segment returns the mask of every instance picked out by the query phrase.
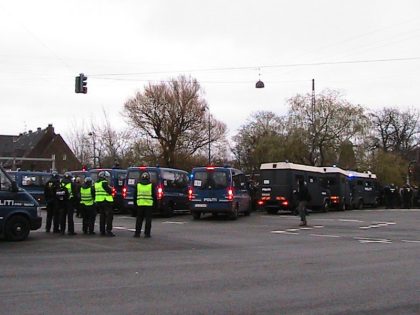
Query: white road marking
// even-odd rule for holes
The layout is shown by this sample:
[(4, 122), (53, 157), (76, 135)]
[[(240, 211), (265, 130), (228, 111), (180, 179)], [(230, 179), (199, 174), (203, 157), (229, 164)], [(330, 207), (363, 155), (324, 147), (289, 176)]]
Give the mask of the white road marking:
[(135, 232), (135, 228), (130, 228), (118, 226), (114, 226), (113, 228), (119, 230), (125, 230)]
[(355, 237), (354, 239), (358, 240), (359, 242), (363, 244), (364, 243), (379, 243), (388, 244), (392, 243), (392, 241), (387, 239), (379, 239), (363, 237)]
[(322, 228), (325, 226), (321, 225), (314, 225), (313, 228)]
[(286, 229), (286, 231), (290, 232), (294, 232), (300, 230), (298, 229)]
[(299, 233), (290, 232), (284, 231), (271, 231), (271, 233), (276, 234), (287, 234), (294, 235), (298, 235)]
[(314, 228), (310, 227), (302, 227), (298, 229), (302, 230), (311, 230)]
[(361, 223), (365, 221), (354, 219), (338, 219), (338, 221), (345, 222), (356, 222)]
[(183, 221), (165, 221), (161, 223), (164, 224), (184, 224), (188, 222)]
[(342, 236), (335, 235), (319, 234), (310, 234), (311, 236), (322, 237), (336, 238), (340, 238)]
[(401, 240), (402, 242), (409, 243), (420, 243), (420, 240)]

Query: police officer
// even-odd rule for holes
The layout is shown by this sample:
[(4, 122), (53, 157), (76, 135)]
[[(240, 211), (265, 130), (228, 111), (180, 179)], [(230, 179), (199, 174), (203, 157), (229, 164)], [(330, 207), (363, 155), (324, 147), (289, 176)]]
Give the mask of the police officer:
[(81, 212), (83, 220), (82, 221), (82, 229), (84, 234), (95, 235), (94, 228), (96, 217), (96, 207), (94, 202), (95, 198), (95, 194), (94, 190), (92, 186), (92, 177), (86, 177), (83, 185), (80, 189), (80, 195), (81, 199), (80, 200)]
[(311, 199), (311, 197), (308, 190), (306, 182), (302, 179), (301, 178), (298, 182), (297, 198), (298, 202), (298, 212), (300, 216), (301, 220), (300, 226), (307, 226), (306, 213), (306, 208), (307, 204)]
[(107, 171), (100, 171), (98, 174), (98, 181), (94, 184), (95, 194), (95, 202), (99, 211), (100, 217), (100, 230), (101, 236), (108, 236), (112, 237), (116, 235), (112, 232), (113, 214), (113, 203), (112, 190), (108, 184), (108, 180), (110, 180), (111, 174)]
[(72, 176), (70, 172), (66, 172), (61, 182), (60, 186), (67, 191), (66, 197), (63, 201), (63, 205), (60, 212), (60, 230), (61, 234), (65, 234), (66, 222), (67, 218), (68, 231), (68, 235), (77, 235), (74, 231), (74, 206), (75, 190), (74, 185), (72, 181)]
[(59, 176), (57, 172), (53, 171), (50, 179), (46, 183), (44, 187), (44, 195), (46, 203), (47, 214), (46, 225), (46, 232), (49, 233), (51, 229), (51, 225), (53, 225), (53, 233), (60, 233), (59, 227), (60, 219), (59, 215), (59, 211), (57, 202), (58, 202), (56, 194), (58, 187), (59, 189), (60, 181)]
[(134, 237), (139, 238), (144, 218), (145, 220), (145, 231), (144, 233), (146, 238), (151, 238), (151, 227), (152, 215), (153, 207), (155, 203), (155, 189), (154, 185), (150, 181), (150, 175), (147, 171), (141, 174), (140, 180), (137, 184), (136, 191), (134, 198), (136, 200), (137, 212), (136, 225)]

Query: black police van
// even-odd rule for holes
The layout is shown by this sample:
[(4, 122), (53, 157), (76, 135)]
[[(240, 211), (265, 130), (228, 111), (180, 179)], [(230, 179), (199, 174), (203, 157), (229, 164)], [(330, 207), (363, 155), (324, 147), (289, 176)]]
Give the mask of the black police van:
[(134, 215), (135, 204), (134, 195), (137, 187), (136, 187), (142, 173), (147, 172), (150, 174), (150, 181), (155, 185), (157, 205), (154, 207), (154, 211), (166, 217), (170, 217), (174, 215), (175, 211), (186, 210), (188, 209), (188, 185), (189, 181), (187, 172), (182, 170), (170, 168), (141, 166), (139, 167), (129, 167), (127, 170), (127, 175), (125, 188), (126, 192), (124, 201), (126, 209), (130, 209), (131, 213)]
[(331, 207), (342, 210), (351, 209), (362, 209), (367, 206), (371, 207), (375, 207), (378, 205), (380, 197), (380, 190), (376, 175), (369, 172), (366, 173), (344, 170), (338, 167), (323, 167), (324, 173), (325, 173), (328, 186), (331, 191), (330, 201)]
[(261, 198), (258, 202), (259, 207), (264, 209), (270, 214), (274, 214), (281, 210), (294, 212), (297, 206), (296, 192), (298, 188), (298, 183), (301, 179), (306, 182), (311, 199), (308, 203), (307, 208), (315, 210), (328, 211), (330, 204), (330, 193), (322, 169), (318, 167), (291, 163), (289, 162), (278, 162), (276, 163), (263, 163), (260, 167), (260, 192)]
[(380, 195), (380, 190), (376, 175), (369, 172), (365, 173), (350, 171), (348, 171), (348, 176), (351, 194), (351, 208), (356, 209), (362, 209), (366, 207), (377, 207), (379, 203)]
[(206, 167), (194, 167), (191, 173), (189, 193), (190, 207), (191, 214), (195, 220), (199, 219), (202, 214), (210, 213), (216, 215), (220, 213), (229, 215), (231, 219), (236, 219), (239, 214), (249, 215), (252, 209), (251, 197), (247, 185), (247, 180), (245, 174), (240, 170), (229, 167), (221, 167), (210, 166)]
[(42, 224), (41, 209), (37, 201), (27, 192), (18, 186), (0, 165), (0, 235), (11, 241), (21, 241), (27, 238), (31, 230), (36, 230), (40, 228)]

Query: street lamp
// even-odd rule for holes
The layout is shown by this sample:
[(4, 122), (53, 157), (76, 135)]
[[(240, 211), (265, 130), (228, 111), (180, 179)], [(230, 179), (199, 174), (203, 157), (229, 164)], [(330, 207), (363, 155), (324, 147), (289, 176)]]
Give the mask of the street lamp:
[(202, 110), (203, 110), (203, 112), (207, 111), (208, 113), (208, 165), (210, 165), (211, 161), (211, 119), (210, 110), (208, 105), (205, 105)]
[(93, 132), (89, 132), (88, 135), (92, 137), (93, 147), (93, 168), (96, 168), (96, 146), (95, 133), (92, 131)]

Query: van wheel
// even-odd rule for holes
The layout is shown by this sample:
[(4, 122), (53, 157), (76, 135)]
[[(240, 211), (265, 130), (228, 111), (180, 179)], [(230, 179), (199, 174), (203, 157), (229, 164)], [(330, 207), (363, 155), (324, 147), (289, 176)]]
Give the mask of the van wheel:
[(363, 208), (363, 200), (359, 200), (357, 204), (357, 208), (358, 210), (362, 210)]
[(201, 212), (192, 212), (193, 219), (195, 220), (199, 220), (201, 216)]
[(340, 206), (341, 211), (345, 211), (346, 209), (346, 204), (344, 200), (341, 204), (341, 208)]
[(8, 220), (5, 227), (5, 236), (7, 240), (12, 241), (20, 241), (24, 240), (28, 237), (30, 230), (30, 225), (28, 219), (22, 216), (14, 216)]

